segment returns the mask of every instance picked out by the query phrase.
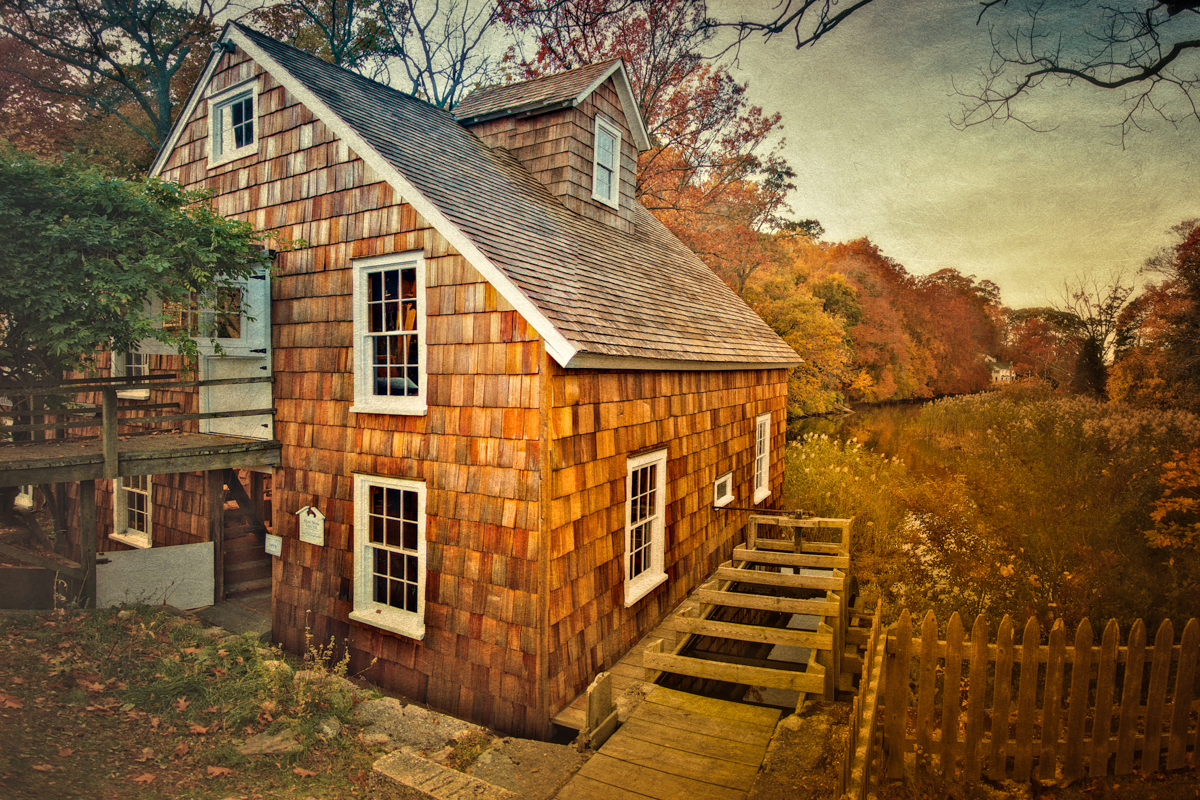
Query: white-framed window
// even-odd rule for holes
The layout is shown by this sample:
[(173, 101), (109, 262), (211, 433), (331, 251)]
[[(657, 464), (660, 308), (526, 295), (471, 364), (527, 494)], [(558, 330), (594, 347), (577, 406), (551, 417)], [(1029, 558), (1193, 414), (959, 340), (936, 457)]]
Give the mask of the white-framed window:
[[(196, 340), (196, 346), (201, 354), (249, 358), (265, 358), (268, 352), (270, 321), (270, 273), (263, 269), (232, 286), (220, 288), (213, 294), (200, 295), (193, 293), (186, 300), (167, 302), (156, 296), (151, 298), (147, 311), (150, 316), (160, 319), (163, 330), (185, 333)], [(141, 341), (139, 349), (140, 354), (175, 355), (176, 349), (152, 338)]]
[(769, 412), (756, 417), (755, 426), (754, 445), (753, 480), (753, 502), (756, 504), (763, 501), (771, 494), (770, 487), (770, 454), (771, 416)]
[(233, 86), (209, 97), (209, 165), (214, 166), (253, 154), (258, 151), (259, 132), (257, 128), (257, 78)]
[(667, 450), (664, 449), (628, 458), (627, 464), (625, 550), (625, 606), (631, 606), (667, 579), (664, 566), (665, 539)]
[(354, 403), (350, 411), (362, 413), (379, 413), (421, 415), (426, 414), (427, 378), (426, 363), (425, 264), (420, 251), (353, 260)]
[[(113, 377), (143, 377), (149, 375), (148, 355), (140, 350), (126, 353), (113, 353), (111, 373)], [(126, 399), (146, 400), (149, 396), (149, 386), (135, 388), (131, 388), (118, 391), (116, 396)]]
[(734, 500), (733, 479), (733, 473), (730, 471), (718, 477), (714, 484), (714, 507), (722, 507), (728, 505)]
[(14, 506), (26, 510), (32, 510), (34, 505), (34, 485), (20, 485), (18, 493), (14, 499)]
[(419, 481), (355, 474), (354, 493), (355, 586), (352, 619), (415, 639), (423, 639), (425, 634), (424, 616), (426, 581), (425, 484)]
[(593, 198), (614, 208), (619, 206), (620, 176), (621, 133), (617, 127), (600, 117), (595, 120), (593, 176)]
[(152, 477), (148, 475), (121, 476), (115, 480), (114, 513), (114, 533), (109, 537), (119, 542), (138, 548), (149, 548), (152, 544)]

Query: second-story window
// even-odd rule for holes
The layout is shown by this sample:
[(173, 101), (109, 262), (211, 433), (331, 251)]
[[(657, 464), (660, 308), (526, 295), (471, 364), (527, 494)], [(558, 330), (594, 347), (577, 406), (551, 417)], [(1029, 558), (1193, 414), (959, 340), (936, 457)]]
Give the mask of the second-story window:
[(621, 135), (619, 129), (602, 118), (597, 117), (595, 125), (594, 152), (593, 198), (613, 207), (619, 207), (620, 181), (620, 157)]
[(234, 86), (209, 98), (210, 150), (210, 167), (256, 153), (258, 146), (256, 81)]
[(364, 413), (425, 414), (426, 407), (424, 276), (424, 261), (419, 252), (361, 259), (354, 261), (354, 281), (353, 285), (355, 400), (352, 411)]

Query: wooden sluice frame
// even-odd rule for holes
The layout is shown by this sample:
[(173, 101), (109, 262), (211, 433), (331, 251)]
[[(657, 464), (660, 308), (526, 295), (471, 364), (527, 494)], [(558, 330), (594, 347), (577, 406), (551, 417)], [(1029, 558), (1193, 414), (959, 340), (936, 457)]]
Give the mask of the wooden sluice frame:
[[(710, 581), (696, 592), (701, 607), (680, 617), (676, 628), (686, 634), (671, 652), (666, 652), (662, 640), (654, 641), (645, 651), (643, 664), (647, 669), (718, 681), (798, 691), (797, 710), (812, 694), (832, 701), (843, 669), (858, 671), (845, 655), (850, 614), (850, 519), (820, 518), (801, 519), (756, 514), (750, 516), (746, 543), (734, 549), (732, 560), (721, 565)], [(695, 637), (710, 637), (757, 644), (808, 647), (811, 655), (803, 671), (701, 658), (684, 654)], [(809, 631), (724, 621), (713, 618), (722, 607), (816, 616), (818, 620), (817, 630)], [(802, 530), (839, 529), (841, 540), (830, 542), (804, 541)], [(784, 538), (760, 537), (759, 526), (783, 527), (791, 536)], [(824, 592), (824, 597), (807, 598), (780, 596), (779, 590)], [(829, 576), (798, 574), (801, 568), (829, 569)], [(797, 570), (793, 573), (781, 572), (786, 566)]]

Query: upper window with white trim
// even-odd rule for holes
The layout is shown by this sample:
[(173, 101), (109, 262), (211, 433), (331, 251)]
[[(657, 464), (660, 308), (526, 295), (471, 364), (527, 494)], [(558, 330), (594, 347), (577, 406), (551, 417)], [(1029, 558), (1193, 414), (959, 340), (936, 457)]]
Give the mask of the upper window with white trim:
[(595, 122), (593, 184), (593, 198), (614, 208), (619, 207), (621, 135), (619, 128), (598, 116)]
[(770, 487), (770, 426), (771, 416), (769, 412), (756, 417), (754, 443), (753, 484), (754, 489), (753, 500), (756, 504), (766, 499), (771, 494)]
[[(195, 339), (199, 352), (206, 355), (255, 358), (265, 358), (268, 352), (270, 331), (270, 274), (266, 271), (260, 271), (233, 285), (222, 287), (209, 294), (191, 294), (183, 299), (165, 302), (158, 296), (152, 298), (146, 313), (160, 320), (163, 330), (186, 335)], [(139, 351), (143, 354), (173, 355), (176, 351), (173, 347), (152, 338), (141, 341)]]
[(733, 481), (733, 474), (731, 470), (720, 476), (714, 484), (714, 506), (721, 507), (728, 505), (734, 500)]
[(352, 619), (412, 638), (421, 639), (426, 635), (424, 617), (426, 580), (425, 484), (419, 481), (354, 474), (355, 586)]
[(426, 411), (427, 386), (425, 326), (425, 265), (420, 251), (354, 260), (353, 309), (355, 397), (352, 412), (423, 415)]
[(625, 560), (625, 606), (631, 606), (667, 579), (664, 564), (665, 540), (667, 449), (630, 457), (627, 462)]
[(209, 166), (221, 164), (256, 153), (258, 149), (259, 133), (257, 126), (257, 78), (236, 85), (211, 96), (209, 100)]

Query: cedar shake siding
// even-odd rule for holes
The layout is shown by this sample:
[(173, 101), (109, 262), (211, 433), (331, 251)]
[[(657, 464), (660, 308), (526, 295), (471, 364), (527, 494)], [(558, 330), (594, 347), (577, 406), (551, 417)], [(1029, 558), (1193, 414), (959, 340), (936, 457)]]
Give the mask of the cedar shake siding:
[[(751, 507), (755, 416), (770, 412), (772, 419), (772, 496), (777, 499), (782, 489), (787, 371), (653, 372), (566, 371), (555, 368), (552, 380), (554, 407), (551, 424), (552, 488), (550, 506), (550, 705), (554, 713), (572, 701), (600, 671), (608, 669), (723, 562), (730, 559), (733, 546), (743, 541), (746, 513), (713, 507), (713, 485), (719, 476), (732, 470), (736, 507)], [(667, 450), (666, 582), (626, 609), (623, 591), (627, 457), (662, 448)]]
[[(467, 718), (513, 732), (542, 733), (545, 721), (538, 713), (536, 581), (538, 572), (540, 340), (518, 313), (437, 233), (320, 122), (240, 52), (226, 57), (213, 80), (217, 90), (259, 73), (259, 152), (208, 170), (206, 105), (198, 105), (162, 174), (191, 188), (215, 188), (219, 212), (306, 242), (308, 247), (279, 254), (272, 289), (275, 434), (284, 447), (273, 481), (274, 532), (284, 538), (284, 551), (274, 569), (274, 638), (293, 652), (304, 652), (306, 628), (317, 642), (347, 641), (352, 654), (351, 670), (415, 699)], [(428, 411), (424, 416), (353, 413), (351, 258), (415, 250), (426, 256)], [(409, 639), (347, 619), (353, 605), (353, 473), (423, 479), (428, 487), (426, 529), (428, 552), (424, 641)], [(327, 515), (324, 547), (300, 542), (294, 511), (309, 504)]]

